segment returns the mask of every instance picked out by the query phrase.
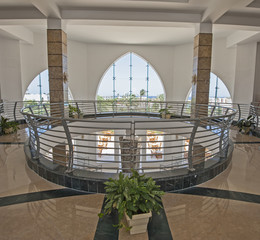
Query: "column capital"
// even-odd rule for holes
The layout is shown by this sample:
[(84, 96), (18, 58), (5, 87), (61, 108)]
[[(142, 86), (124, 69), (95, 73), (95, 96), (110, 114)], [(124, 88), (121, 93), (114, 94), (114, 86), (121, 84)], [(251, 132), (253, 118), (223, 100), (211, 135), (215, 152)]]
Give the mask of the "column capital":
[(66, 27), (62, 20), (57, 18), (48, 18), (47, 21), (47, 29), (60, 29), (64, 31), (66, 31)]
[(200, 33), (212, 33), (212, 23), (199, 23), (195, 24), (195, 36)]

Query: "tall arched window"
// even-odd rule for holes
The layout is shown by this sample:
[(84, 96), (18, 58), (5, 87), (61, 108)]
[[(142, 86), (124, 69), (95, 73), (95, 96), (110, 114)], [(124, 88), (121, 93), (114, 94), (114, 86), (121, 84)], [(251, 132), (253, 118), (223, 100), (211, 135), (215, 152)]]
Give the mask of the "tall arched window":
[(97, 93), (97, 99), (109, 99), (126, 98), (130, 98), (134, 100), (149, 100), (158, 99), (165, 100), (165, 92), (160, 78), (154, 69), (149, 63), (139, 56), (131, 52), (123, 56), (113, 63), (103, 76), (100, 83)]
[[(214, 103), (232, 103), (231, 95), (230, 95), (229, 91), (224, 83), (218, 76), (211, 72), (210, 77), (210, 81), (209, 98), (209, 102)], [(192, 100), (191, 99), (191, 88), (186, 99), (188, 101)]]
[[(28, 87), (25, 93), (24, 98), (23, 100), (26, 101), (49, 101), (49, 76), (48, 69), (47, 69), (43, 71), (34, 78)], [(71, 100), (73, 99), (70, 90), (68, 91), (69, 97), (68, 95), (70, 101)]]

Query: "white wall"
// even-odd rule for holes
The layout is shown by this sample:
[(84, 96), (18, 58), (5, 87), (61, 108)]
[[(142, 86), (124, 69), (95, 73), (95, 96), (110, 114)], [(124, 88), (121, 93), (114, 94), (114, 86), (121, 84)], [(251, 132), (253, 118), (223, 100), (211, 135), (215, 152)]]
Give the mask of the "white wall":
[(233, 101), (237, 103), (250, 103), (252, 100), (254, 84), (255, 71), (256, 51), (257, 47), (256, 43), (251, 43), (247, 44), (239, 45), (237, 46), (236, 65), (235, 80), (234, 89), (234, 94)]
[(1, 97), (3, 100), (7, 100), (11, 101), (16, 100), (22, 100), (22, 89), (21, 74), (20, 51), (20, 44), (18, 40), (11, 39), (7, 38), (0, 38), (0, 73), (1, 93)]
[[(160, 77), (165, 88), (167, 100), (185, 100), (188, 92), (191, 87), (191, 82), (193, 58), (193, 43), (174, 46), (113, 45), (103, 44), (89, 44), (68, 40), (68, 74), (69, 86), (74, 99), (95, 99), (100, 81), (103, 75), (113, 62), (128, 52), (134, 52), (150, 62)], [(27, 88), (30, 83), (39, 73), (47, 68), (47, 46), (46, 33), (42, 34), (34, 34), (34, 45), (25, 45), (16, 40), (0, 38), (0, 74), (2, 98), (13, 100), (22, 99)], [(255, 73), (256, 43), (240, 45), (235, 48), (226, 48), (226, 39), (213, 39), (212, 68), (212, 72), (219, 76), (228, 88), (232, 97), (234, 102), (251, 102), (252, 98)]]
[(69, 88), (75, 100), (82, 100), (87, 99), (88, 82), (87, 79), (87, 71), (88, 67), (87, 62), (87, 48), (86, 44), (73, 41), (68, 41), (68, 74), (68, 78)]
[(32, 80), (40, 73), (48, 68), (47, 49), (47, 32), (44, 34), (34, 34), (34, 44), (22, 44), (21, 42), (21, 53), (22, 85), (22, 91), (23, 97), (25, 93)]
[(236, 48), (226, 48), (226, 40), (225, 38), (221, 38), (219, 39), (213, 39), (212, 58), (211, 72), (212, 72), (220, 78), (225, 84), (228, 89), (230, 94), (233, 100), (234, 83), (235, 79), (236, 57)]
[(172, 95), (169, 100), (184, 101), (185, 101), (189, 91), (191, 89), (192, 85), (191, 80), (192, 80), (193, 58), (193, 43), (190, 44), (180, 45), (174, 47), (174, 60), (173, 64), (174, 68), (173, 79), (174, 84), (173, 88)]
[[(173, 79), (173, 47), (165, 46), (149, 46), (127, 45), (102, 45), (89, 44), (87, 47), (87, 79), (88, 83), (87, 92), (87, 99), (95, 99), (99, 84), (100, 80), (112, 63), (123, 55), (129, 52), (133, 52), (144, 58), (145, 60), (149, 61), (161, 79), (165, 88), (166, 96), (170, 96), (172, 92), (173, 87), (172, 77)], [(74, 61), (71, 58), (70, 61)]]

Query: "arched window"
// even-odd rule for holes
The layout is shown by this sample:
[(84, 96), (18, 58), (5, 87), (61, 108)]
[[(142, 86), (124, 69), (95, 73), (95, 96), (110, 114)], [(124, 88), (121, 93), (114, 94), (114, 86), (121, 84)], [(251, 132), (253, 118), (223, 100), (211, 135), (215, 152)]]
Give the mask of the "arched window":
[[(48, 69), (47, 69), (43, 71), (34, 78), (28, 87), (24, 96), (24, 101), (49, 101), (49, 76)], [(72, 100), (73, 99), (70, 90), (68, 91), (69, 97), (68, 95), (69, 100)]]
[[(213, 73), (211, 73), (210, 76), (210, 81), (209, 98), (209, 102), (212, 103), (232, 103), (231, 95), (230, 94), (226, 86), (222, 80), (216, 75)], [(190, 101), (191, 99), (191, 88), (187, 96), (186, 101)]]
[(160, 78), (154, 69), (149, 63), (139, 56), (131, 52), (123, 56), (113, 63), (103, 76), (100, 83), (97, 93), (97, 99), (111, 99), (126, 98), (130, 98), (134, 100), (149, 100), (158, 99), (165, 100), (165, 92)]

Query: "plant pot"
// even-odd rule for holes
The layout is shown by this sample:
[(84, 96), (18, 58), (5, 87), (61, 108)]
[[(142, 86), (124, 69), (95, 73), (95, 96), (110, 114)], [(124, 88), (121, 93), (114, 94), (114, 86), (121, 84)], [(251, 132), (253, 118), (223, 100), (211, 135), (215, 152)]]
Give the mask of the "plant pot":
[(131, 220), (125, 212), (125, 216), (127, 223), (127, 224), (129, 227), (133, 227), (130, 230), (130, 234), (134, 234), (145, 233), (147, 231), (147, 227), (149, 220), (149, 219), (152, 215), (152, 214), (150, 211), (149, 213), (145, 213), (133, 215)]
[(10, 128), (7, 128), (3, 130), (5, 134), (10, 134), (14, 132), (14, 131), (13, 127), (8, 127)]
[(170, 119), (171, 118), (171, 114), (166, 114), (166, 119)]
[(171, 118), (171, 114), (162, 113), (161, 116), (163, 119), (170, 119)]
[(244, 127), (244, 132), (245, 134), (249, 134), (249, 133), (251, 129), (250, 127)]

